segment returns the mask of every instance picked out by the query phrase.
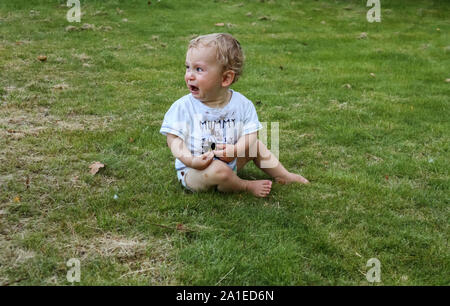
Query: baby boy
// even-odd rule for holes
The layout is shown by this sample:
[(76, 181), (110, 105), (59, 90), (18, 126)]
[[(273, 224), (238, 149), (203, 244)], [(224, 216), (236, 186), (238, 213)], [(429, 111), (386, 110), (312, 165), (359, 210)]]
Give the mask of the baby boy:
[(167, 137), (167, 143), (176, 159), (175, 163), (178, 179), (185, 188), (195, 192), (209, 189), (214, 187), (223, 192), (233, 192), (246, 191), (258, 197), (265, 197), (271, 192), (272, 180), (243, 180), (236, 173), (250, 161), (281, 184), (285, 184), (293, 182), (308, 183), (308, 180), (301, 176), (287, 171), (279, 161), (257, 137), (257, 131), (262, 128), (253, 103), (241, 94), (231, 89), (231, 85), (236, 82), (242, 73), (244, 56), (239, 42), (231, 34), (221, 33), (199, 36), (190, 42), (186, 57), (185, 81), (190, 93), (173, 103), (165, 116), (160, 132)]

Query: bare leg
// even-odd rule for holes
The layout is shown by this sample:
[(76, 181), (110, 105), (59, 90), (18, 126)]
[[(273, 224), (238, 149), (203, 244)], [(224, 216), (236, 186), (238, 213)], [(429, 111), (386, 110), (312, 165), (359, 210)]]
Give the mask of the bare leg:
[(196, 191), (206, 190), (216, 185), (219, 191), (228, 192), (247, 191), (258, 197), (265, 197), (270, 193), (272, 182), (269, 180), (258, 180), (252, 181), (240, 179), (230, 168), (221, 161), (215, 160), (206, 169), (202, 170), (191, 169), (186, 173), (186, 177), (185, 179), (188, 186), (192, 189)]
[(259, 140), (257, 140), (257, 157), (238, 157), (237, 164), (238, 170), (242, 169), (245, 165), (245, 164), (251, 160), (253, 160), (256, 166), (275, 179), (277, 183), (283, 184), (287, 184), (295, 182), (306, 184), (310, 182), (307, 179), (300, 175), (287, 171), (281, 163), (271, 151)]

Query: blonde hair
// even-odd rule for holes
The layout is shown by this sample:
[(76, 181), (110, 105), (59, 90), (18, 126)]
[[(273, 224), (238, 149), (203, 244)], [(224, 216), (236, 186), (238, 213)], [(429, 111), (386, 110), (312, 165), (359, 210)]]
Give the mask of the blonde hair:
[(225, 33), (215, 33), (211, 34), (199, 36), (191, 40), (188, 47), (188, 50), (192, 48), (198, 48), (200, 45), (208, 47), (212, 46), (216, 48), (217, 56), (217, 60), (222, 64), (224, 71), (228, 70), (232, 70), (235, 74), (234, 79), (232, 83), (236, 82), (241, 75), (242, 75), (244, 62), (244, 55), (240, 44), (231, 34)]

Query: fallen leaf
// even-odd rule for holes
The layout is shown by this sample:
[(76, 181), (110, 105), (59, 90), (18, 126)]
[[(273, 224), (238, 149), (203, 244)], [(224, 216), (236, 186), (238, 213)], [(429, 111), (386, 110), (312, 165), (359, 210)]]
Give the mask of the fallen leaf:
[(353, 87), (349, 84), (345, 84), (341, 87), (344, 87), (350, 89)]
[(223, 23), (216, 23), (215, 26), (223, 27), (225, 24)]
[(104, 168), (105, 166), (105, 165), (97, 161), (95, 162), (89, 166), (90, 170), (90, 172), (93, 176), (94, 175), (99, 172), (100, 168)]
[(368, 36), (366, 32), (362, 32), (358, 38), (361, 39), (366, 39)]
[(91, 24), (86, 23), (82, 25), (81, 28), (83, 30), (90, 30), (95, 28), (95, 26)]
[(370, 76), (375, 77), (376, 75), (374, 73), (370, 73)]
[(21, 200), (20, 196), (15, 196), (17, 197), (14, 197), (13, 201), (16, 203), (19, 203)]
[(65, 31), (69, 32), (73, 31), (77, 31), (78, 29), (77, 27), (70, 25), (71, 26), (67, 26), (65, 29)]
[(43, 62), (47, 60), (47, 56), (43, 55), (40, 55), (36, 58), (40, 61)]
[(182, 225), (181, 223), (177, 224), (177, 228), (176, 226), (177, 230), (181, 231), (185, 229), (184, 228), (183, 224)]
[(445, 81), (445, 82), (450, 83), (450, 78), (447, 78)]
[(385, 179), (388, 180), (389, 180), (389, 176), (387, 175), (385, 175)]
[(63, 83), (61, 84), (57, 84), (53, 86), (53, 89), (59, 89), (63, 90), (68, 88), (68, 85)]
[(130, 137), (129, 139), (129, 143), (133, 143), (134, 142), (134, 138)]

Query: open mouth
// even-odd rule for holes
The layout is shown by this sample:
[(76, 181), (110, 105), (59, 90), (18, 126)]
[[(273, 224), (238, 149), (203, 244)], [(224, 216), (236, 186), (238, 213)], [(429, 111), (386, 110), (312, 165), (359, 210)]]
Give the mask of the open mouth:
[(192, 91), (190, 92), (195, 94), (199, 92), (199, 88), (195, 86), (191, 85), (189, 85), (189, 90)]

